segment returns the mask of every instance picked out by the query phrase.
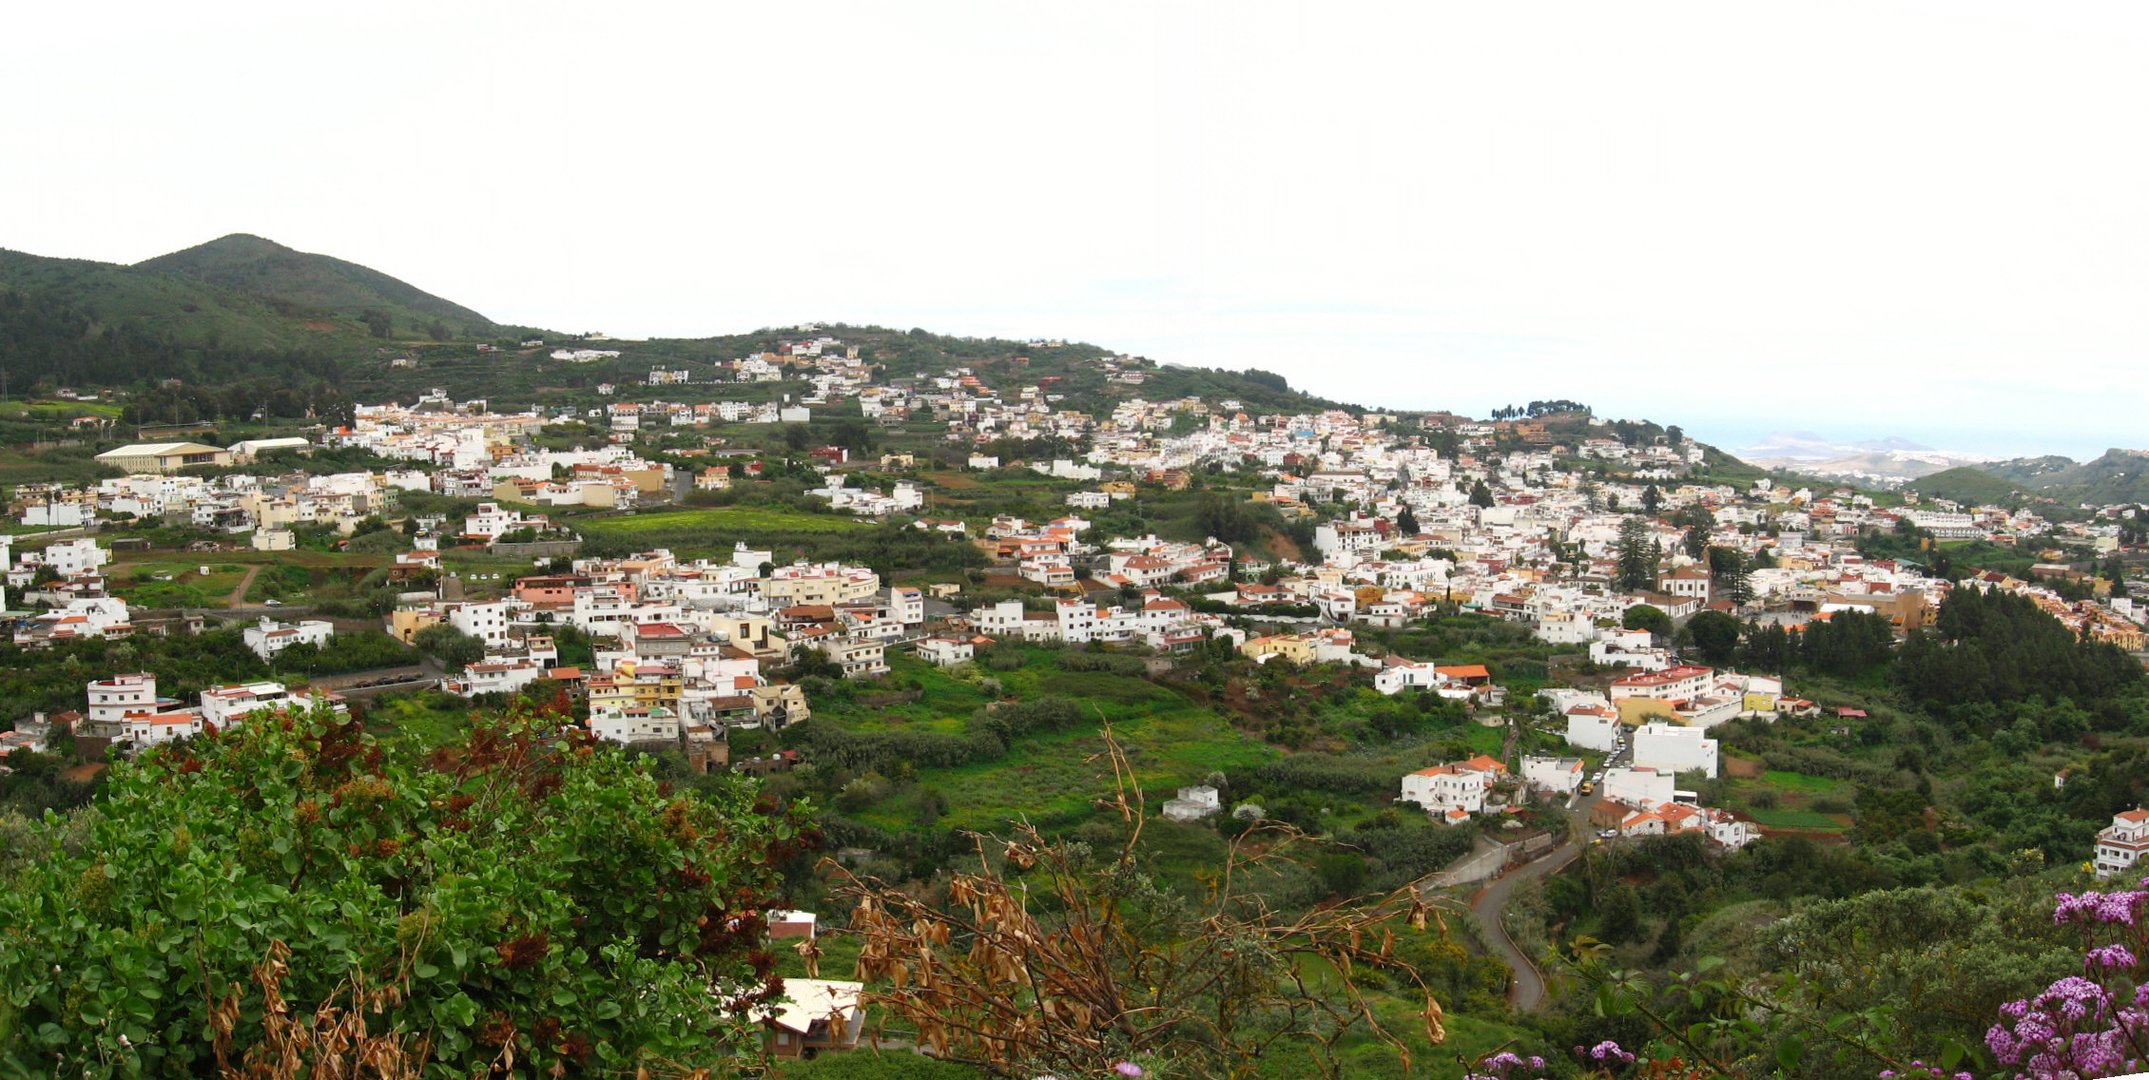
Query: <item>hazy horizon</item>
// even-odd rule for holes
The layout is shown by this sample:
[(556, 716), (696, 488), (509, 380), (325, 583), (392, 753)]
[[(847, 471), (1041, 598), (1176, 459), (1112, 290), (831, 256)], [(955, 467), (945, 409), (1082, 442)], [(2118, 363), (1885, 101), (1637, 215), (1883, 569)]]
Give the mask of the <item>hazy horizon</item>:
[(1275, 370), (1314, 392), (1363, 404), (1476, 413), (1529, 398), (1577, 397), (1608, 415), (1658, 418), (1732, 448), (1775, 429), (1903, 436), (1947, 450), (2084, 457), (2143, 441), (2132, 418), (2148, 412), (2149, 145), (2124, 137), (2149, 89), (2149, 7), (2117, 3), (2026, 6), (1979, 0), (1832, 0), (1786, 9), (1685, 0), (1648, 6), (1108, 3), (1070, 7), (811, 1), (783, 6), (632, 4), (599, 15), (575, 6), (388, 3), (355, 20), (339, 10), (277, 4), (46, 6), (19, 13), (18, 42), (97, 40), (96, 65), (62, 49), (18, 49), (0, 79), (15, 92), (0, 130), (22, 153), (0, 177), (0, 199), (27, 212), (0, 228), (0, 246), (129, 264), (237, 231), (368, 265), (504, 322), (631, 336), (695, 336), (827, 318), (981, 335), (1079, 338), (1172, 363)]

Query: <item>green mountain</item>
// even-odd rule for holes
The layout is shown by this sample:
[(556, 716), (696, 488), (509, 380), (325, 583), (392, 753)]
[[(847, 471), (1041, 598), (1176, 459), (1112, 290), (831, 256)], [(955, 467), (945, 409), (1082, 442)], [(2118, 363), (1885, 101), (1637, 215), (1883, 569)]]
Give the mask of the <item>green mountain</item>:
[[(35, 343), (21, 336), (41, 337), (46, 331), (34, 324), (87, 322), (85, 326), (68, 328), (91, 342), (114, 335), (134, 335), (188, 346), (245, 349), (303, 348), (319, 337), (263, 300), (207, 282), (86, 260), (51, 258), (0, 249), (0, 294), (11, 301), (0, 315), (0, 348), (7, 347), (10, 329), (17, 331), (17, 347), (29, 350)], [(355, 323), (342, 329), (356, 332)]]
[(365, 266), (299, 251), (242, 233), (129, 266), (0, 250), (0, 364), (14, 389), (133, 385), (148, 380), (176, 379), (194, 386), (264, 381), (275, 384), (342, 380), (348, 362), (426, 347), (469, 350), (467, 343), (529, 335)]
[(1989, 463), (1975, 468), (1956, 468), (1922, 478), (1910, 486), (1919, 493), (1963, 501), (2003, 503), (2026, 495), (2063, 504), (2076, 505), (2149, 504), (2149, 451), (2113, 448), (2091, 461), (2079, 463), (2065, 457), (2046, 456)]
[(2059, 477), (2079, 468), (2079, 464), (2069, 458), (2055, 455), (1990, 462), (1980, 467), (1981, 471), (2008, 481), (2035, 488), (2052, 482)]
[(1908, 485), (1909, 489), (1924, 497), (1950, 500), (1968, 505), (2015, 505), (2032, 498), (2032, 493), (2020, 485), (1970, 465), (1948, 469), (1918, 478)]
[(261, 301), (283, 315), (302, 318), (338, 317), (362, 322), (370, 315), (388, 319), (386, 337), (422, 338), (436, 321), (450, 336), (463, 339), (489, 337), (498, 327), (483, 315), (370, 268), (328, 256), (300, 252), (256, 236), (235, 233), (198, 246), (137, 263), (134, 269), (211, 284)]

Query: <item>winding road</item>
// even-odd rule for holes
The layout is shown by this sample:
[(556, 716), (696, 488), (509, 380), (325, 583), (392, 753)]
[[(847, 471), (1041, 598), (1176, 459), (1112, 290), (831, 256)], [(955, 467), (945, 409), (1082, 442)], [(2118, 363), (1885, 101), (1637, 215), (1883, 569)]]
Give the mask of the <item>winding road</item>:
[(1543, 1004), (1547, 991), (1546, 980), (1539, 966), (1517, 946), (1508, 932), (1504, 922), (1505, 909), (1516, 888), (1524, 883), (1542, 878), (1565, 867), (1579, 855), (1581, 847), (1577, 841), (1571, 839), (1541, 857), (1516, 868), (1480, 888), (1471, 898), (1470, 909), (1483, 929), (1486, 944), (1511, 970), (1508, 1001), (1517, 1012), (1534, 1011)]

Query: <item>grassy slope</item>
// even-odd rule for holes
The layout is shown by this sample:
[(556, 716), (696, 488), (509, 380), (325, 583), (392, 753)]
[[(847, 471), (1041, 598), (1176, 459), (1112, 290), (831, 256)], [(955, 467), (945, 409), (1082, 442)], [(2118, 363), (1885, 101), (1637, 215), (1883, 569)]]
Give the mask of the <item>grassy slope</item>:
[(1990, 463), (1983, 468), (1987, 473), (2063, 502), (2099, 505), (2149, 502), (2149, 453), (2115, 449), (2087, 462), (2077, 464), (2065, 458), (2049, 457)]
[(2027, 494), (2021, 486), (1974, 467), (1964, 466), (1937, 472), (1914, 481), (1909, 487), (1924, 497), (1947, 499), (1970, 505), (1999, 504), (2019, 500)]
[[(1219, 715), (1143, 678), (1099, 672), (1061, 671), (1046, 650), (1030, 650), (1030, 662), (1016, 671), (981, 673), (1002, 683), (1001, 698), (1026, 701), (1050, 695), (1073, 699), (1097, 721), (1071, 730), (1025, 738), (998, 760), (950, 768), (919, 768), (918, 785), (939, 790), (948, 799), (948, 814), (937, 827), (999, 830), (1018, 817), (1046, 818), (1079, 814), (1112, 789), (1109, 765), (1091, 758), (1105, 750), (1100, 723), (1110, 722), (1144, 790), (1161, 794), (1180, 784), (1197, 781), (1211, 771), (1243, 769), (1278, 757), (1278, 752), (1236, 730)], [(911, 703), (885, 704), (870, 696), (815, 705), (816, 716), (856, 730), (924, 730), (960, 732), (973, 712), (993, 698), (976, 682), (965, 681), (904, 654), (891, 658), (892, 676), (918, 685), (923, 697)], [(898, 830), (909, 828), (908, 793), (900, 793), (856, 816), (877, 826)]]
[(828, 533), (848, 531), (865, 527), (855, 520), (839, 516), (803, 513), (759, 507), (744, 506), (638, 512), (631, 516), (608, 516), (575, 518), (570, 522), (578, 531), (591, 536), (638, 536), (683, 529), (705, 531), (715, 537), (720, 533), (727, 540), (758, 532), (797, 532)]
[(438, 318), (456, 332), (478, 337), (491, 331), (495, 324), (477, 312), (428, 293), (379, 271), (332, 257), (299, 252), (259, 237), (238, 233), (136, 264), (134, 269), (183, 280), (204, 282), (251, 296), (293, 316), (338, 315), (353, 319), (369, 308), (389, 314), (398, 330), (415, 334), (430, 321)]
[(191, 345), (214, 341), (228, 348), (291, 349), (320, 345), (325, 337), (355, 337), (362, 332), (354, 324), (338, 325), (328, 331), (308, 330), (302, 321), (286, 317), (266, 302), (205, 281), (85, 260), (50, 258), (13, 251), (0, 251), (0, 285), (30, 294), (41, 294), (82, 309), (104, 323), (129, 325)]

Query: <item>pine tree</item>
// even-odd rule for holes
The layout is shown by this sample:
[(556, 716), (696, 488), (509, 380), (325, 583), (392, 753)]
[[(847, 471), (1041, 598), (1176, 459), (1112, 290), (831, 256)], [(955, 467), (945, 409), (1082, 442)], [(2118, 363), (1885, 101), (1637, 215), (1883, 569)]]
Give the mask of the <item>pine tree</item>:
[(1754, 594), (1750, 578), (1750, 567), (1742, 552), (1734, 548), (1710, 547), (1708, 551), (1713, 586), (1717, 595), (1741, 606), (1751, 602)]
[(1659, 564), (1659, 554), (1646, 523), (1641, 517), (1629, 516), (1622, 520), (1617, 539), (1617, 583), (1621, 589), (1636, 590), (1652, 588), (1656, 582)]
[(1661, 492), (1655, 484), (1651, 483), (1645, 487), (1642, 497), (1642, 508), (1649, 517), (1656, 517), (1661, 505)]

